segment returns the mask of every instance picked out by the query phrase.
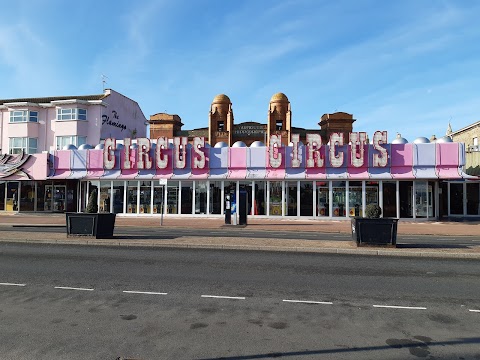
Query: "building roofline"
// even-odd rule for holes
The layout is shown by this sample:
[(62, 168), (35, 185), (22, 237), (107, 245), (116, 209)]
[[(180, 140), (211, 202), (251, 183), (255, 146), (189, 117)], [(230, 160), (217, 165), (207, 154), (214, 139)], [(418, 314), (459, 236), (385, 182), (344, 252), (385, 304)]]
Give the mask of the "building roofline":
[(453, 132), (448, 135), (450, 136), (455, 135), (462, 132), (467, 130), (478, 125), (480, 125), (480, 121), (478, 121), (476, 122), (466, 126), (465, 127), (455, 131), (451, 131)]

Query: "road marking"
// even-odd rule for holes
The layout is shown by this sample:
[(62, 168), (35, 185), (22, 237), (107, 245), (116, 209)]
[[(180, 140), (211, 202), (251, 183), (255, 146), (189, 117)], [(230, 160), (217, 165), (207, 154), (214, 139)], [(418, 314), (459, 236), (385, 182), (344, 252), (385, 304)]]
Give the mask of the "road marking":
[(12, 283), (0, 283), (1, 286), (18, 286), (22, 287), (26, 286), (26, 284)]
[(425, 310), (428, 308), (424, 307), (417, 307), (401, 306), (383, 305), (373, 305), (373, 307), (380, 308), (385, 308), (402, 309), (420, 310)]
[(237, 297), (225, 296), (207, 295), (201, 295), (202, 298), (211, 298), (226, 299), (243, 300), (245, 300), (245, 297)]
[(333, 302), (315, 301), (297, 300), (292, 300), (284, 299), (283, 302), (297, 303), (312, 304), (322, 304), (333, 305)]
[(480, 310), (474, 309), (469, 309), (470, 312), (475, 312), (480, 313)]
[(135, 294), (139, 294), (156, 295), (167, 295), (167, 293), (156, 292), (140, 291), (123, 291), (123, 293)]
[(53, 288), (57, 289), (70, 290), (87, 291), (94, 291), (94, 289), (92, 288), (83, 288), (69, 287), (65, 287), (57, 286)]

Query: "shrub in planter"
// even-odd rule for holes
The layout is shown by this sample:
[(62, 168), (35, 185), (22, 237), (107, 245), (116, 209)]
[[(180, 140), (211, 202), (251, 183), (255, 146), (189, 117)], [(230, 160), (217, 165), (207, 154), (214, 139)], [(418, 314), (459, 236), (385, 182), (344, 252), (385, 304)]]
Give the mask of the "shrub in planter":
[(97, 196), (97, 191), (95, 188), (90, 194), (86, 208), (84, 213), (66, 213), (67, 236), (89, 236), (97, 238), (109, 238), (113, 237), (114, 226), (116, 215), (115, 213), (98, 213)]
[(380, 218), (381, 214), (382, 214), (382, 210), (380, 206), (376, 204), (368, 204), (366, 207), (365, 214), (367, 218)]
[(359, 246), (386, 246), (395, 247), (396, 245), (397, 225), (398, 219), (394, 218), (381, 218), (382, 210), (377, 204), (370, 204), (366, 206), (365, 212), (366, 218), (355, 217), (351, 222), (352, 228), (352, 236), (358, 247)]
[(88, 213), (96, 213), (98, 212), (97, 197), (97, 189), (94, 189), (90, 194), (85, 212)]

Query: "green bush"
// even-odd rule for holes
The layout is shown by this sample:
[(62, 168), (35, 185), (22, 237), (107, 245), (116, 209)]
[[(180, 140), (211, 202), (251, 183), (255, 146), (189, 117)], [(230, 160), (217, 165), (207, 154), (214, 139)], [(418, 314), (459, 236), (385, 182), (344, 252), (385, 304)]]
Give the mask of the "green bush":
[(376, 204), (368, 204), (366, 207), (366, 217), (369, 218), (380, 218), (382, 211), (381, 207)]
[(98, 212), (97, 197), (97, 189), (95, 189), (90, 193), (89, 197), (88, 202), (86, 209), (86, 212), (89, 213), (96, 213)]

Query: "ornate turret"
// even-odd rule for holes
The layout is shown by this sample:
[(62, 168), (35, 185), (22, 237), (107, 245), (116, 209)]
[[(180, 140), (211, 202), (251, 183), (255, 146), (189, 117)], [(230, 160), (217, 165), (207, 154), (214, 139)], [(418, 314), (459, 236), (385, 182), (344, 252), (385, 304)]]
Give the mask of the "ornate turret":
[(232, 104), (228, 96), (223, 94), (215, 96), (212, 102), (209, 114), (209, 137), (208, 141), (212, 147), (217, 143), (222, 141), (226, 143), (230, 146), (232, 145), (233, 125), (234, 117), (233, 115)]
[(270, 101), (268, 114), (267, 125), (267, 142), (268, 144), (271, 135), (275, 134), (281, 137), (282, 145), (286, 146), (290, 143), (291, 139), (291, 110), (290, 103), (286, 95), (282, 93), (277, 93), (272, 96)]

